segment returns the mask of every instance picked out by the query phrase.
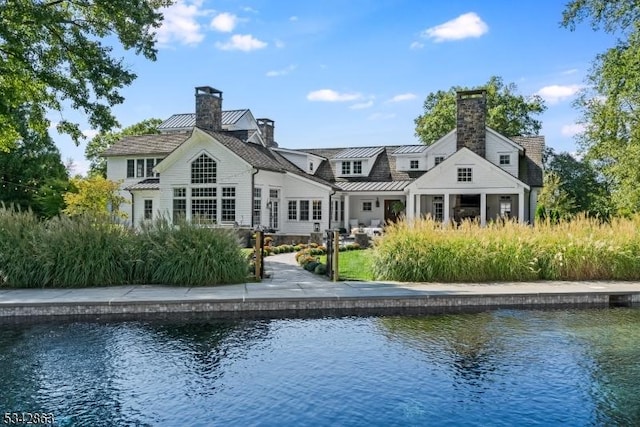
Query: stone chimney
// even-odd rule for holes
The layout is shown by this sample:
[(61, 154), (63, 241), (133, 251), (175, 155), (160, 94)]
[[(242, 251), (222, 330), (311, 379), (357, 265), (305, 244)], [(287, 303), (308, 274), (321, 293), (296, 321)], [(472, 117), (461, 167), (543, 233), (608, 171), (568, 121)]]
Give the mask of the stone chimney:
[(457, 150), (466, 147), (480, 156), (484, 158), (486, 150), (486, 90), (475, 90), (461, 91), (457, 92), (457, 119), (456, 123), (457, 131)]
[(258, 118), (257, 121), (258, 127), (261, 133), (264, 142), (267, 147), (278, 147), (277, 143), (275, 143), (274, 138), (274, 121), (270, 119), (266, 118)]
[(196, 107), (196, 118), (195, 125), (199, 128), (212, 131), (222, 131), (222, 92), (211, 87), (206, 86), (195, 87)]

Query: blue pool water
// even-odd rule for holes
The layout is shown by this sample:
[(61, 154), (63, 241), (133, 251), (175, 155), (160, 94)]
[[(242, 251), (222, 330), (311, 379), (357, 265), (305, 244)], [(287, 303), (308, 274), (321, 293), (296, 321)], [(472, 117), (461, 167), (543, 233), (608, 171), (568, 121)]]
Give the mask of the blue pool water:
[(58, 426), (206, 426), (287, 425), (382, 426), (640, 425), (640, 310), (621, 308), (615, 309), (563, 311), (526, 311), (506, 310), (482, 313), (417, 317), (361, 317), (309, 319), (96, 322), (0, 325), (0, 416), (9, 411), (53, 413)]

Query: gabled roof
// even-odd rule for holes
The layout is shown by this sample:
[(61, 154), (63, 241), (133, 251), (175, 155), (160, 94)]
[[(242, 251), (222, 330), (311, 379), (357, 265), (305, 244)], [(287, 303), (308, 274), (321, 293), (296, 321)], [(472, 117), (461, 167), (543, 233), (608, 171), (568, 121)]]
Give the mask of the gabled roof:
[(129, 136), (123, 138), (101, 153), (101, 157), (136, 155), (167, 155), (191, 136), (191, 132), (183, 132), (179, 133), (156, 134)]
[(397, 149), (392, 153), (393, 155), (404, 154), (412, 154), (421, 153), (427, 150), (428, 146), (423, 144), (419, 145), (412, 145), (402, 146)]
[[(182, 114), (175, 114), (170, 117), (159, 125), (158, 128), (160, 131), (172, 129), (186, 129), (195, 127), (196, 116), (195, 113), (184, 113)], [(222, 111), (222, 126), (230, 126), (238, 122), (246, 113), (251, 111), (248, 109), (240, 109), (238, 110), (232, 110)]]
[(359, 159), (370, 158), (379, 154), (385, 147), (357, 147), (355, 148), (350, 148), (344, 149), (336, 154), (333, 158), (334, 160), (343, 159)]

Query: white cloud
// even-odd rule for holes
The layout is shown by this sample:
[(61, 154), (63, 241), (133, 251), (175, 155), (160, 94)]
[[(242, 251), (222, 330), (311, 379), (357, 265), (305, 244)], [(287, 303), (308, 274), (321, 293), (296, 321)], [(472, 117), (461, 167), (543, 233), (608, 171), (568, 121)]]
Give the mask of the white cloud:
[(366, 102), (358, 103), (354, 104), (349, 107), (351, 109), (357, 110), (360, 109), (366, 109), (372, 107), (374, 104), (373, 100), (370, 100)]
[(323, 89), (319, 90), (313, 91), (306, 96), (309, 101), (336, 102), (355, 101), (361, 99), (362, 95), (358, 93), (340, 93), (336, 91), (329, 89)]
[(410, 49), (414, 50), (423, 48), (424, 46), (424, 44), (420, 42), (416, 41), (415, 41), (410, 44)]
[(204, 35), (201, 30), (201, 26), (197, 21), (197, 17), (206, 13), (201, 8), (203, 0), (195, 0), (191, 1), (185, 0), (179, 0), (170, 6), (161, 10), (163, 14), (164, 18), (162, 26), (156, 30), (156, 38), (160, 46), (166, 46), (175, 43), (186, 45), (195, 45), (199, 43), (204, 39)]
[(239, 50), (247, 52), (254, 50), (261, 49), (267, 46), (267, 43), (255, 38), (249, 34), (245, 35), (235, 34), (226, 43), (217, 42), (216, 45), (217, 48), (223, 50)]
[(90, 139), (91, 139), (100, 133), (99, 132), (98, 130), (90, 129), (86, 129), (88, 130), (83, 130), (82, 133), (84, 136)]
[(536, 94), (538, 95), (551, 104), (554, 104), (567, 99), (575, 95), (583, 87), (580, 85), (551, 85), (541, 88)]
[(568, 125), (563, 125), (561, 129), (561, 134), (566, 137), (572, 137), (585, 131), (585, 124), (570, 124)]
[(296, 16), (291, 16), (289, 19), (289, 21), (294, 22), (298, 21), (298, 17)]
[(373, 113), (375, 114), (371, 114), (368, 118), (368, 120), (386, 120), (394, 118), (397, 115), (394, 113)]
[(569, 75), (577, 73), (579, 70), (576, 68), (571, 68), (573, 69), (569, 69), (562, 72), (561, 74), (565, 75)]
[(296, 69), (296, 65), (290, 65), (285, 68), (278, 70), (272, 70), (267, 72), (266, 75), (268, 77), (275, 77), (287, 75)]
[(230, 32), (234, 29), (238, 22), (238, 19), (236, 15), (225, 12), (219, 14), (215, 16), (211, 22), (211, 27), (216, 30), (222, 32)]
[(440, 42), (458, 40), (474, 37), (476, 38), (481, 36), (488, 32), (489, 27), (475, 12), (469, 12), (442, 24), (424, 30), (421, 35), (424, 37), (432, 39), (436, 42)]
[(400, 94), (396, 95), (386, 102), (393, 103), (407, 101), (415, 99), (417, 97), (415, 94), (411, 93), (403, 93), (405, 94)]

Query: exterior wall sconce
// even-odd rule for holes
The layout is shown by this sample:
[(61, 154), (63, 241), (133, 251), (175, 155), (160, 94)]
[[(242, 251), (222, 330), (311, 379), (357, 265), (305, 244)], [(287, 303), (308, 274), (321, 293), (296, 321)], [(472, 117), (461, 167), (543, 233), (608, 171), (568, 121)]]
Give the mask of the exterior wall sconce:
[(272, 208), (272, 202), (270, 201), (268, 201), (266, 205), (267, 209), (271, 210)]
[(315, 222), (313, 228), (315, 233), (320, 232), (320, 224), (319, 222)]
[(379, 198), (376, 198), (375, 205), (375, 207), (379, 208), (380, 207), (380, 203)]

